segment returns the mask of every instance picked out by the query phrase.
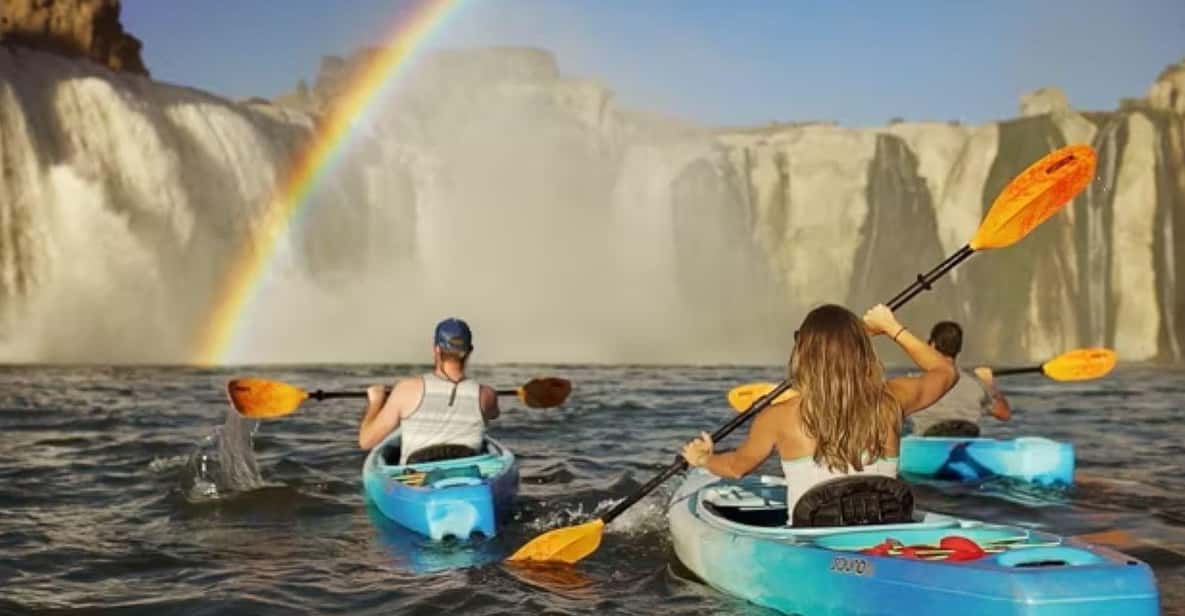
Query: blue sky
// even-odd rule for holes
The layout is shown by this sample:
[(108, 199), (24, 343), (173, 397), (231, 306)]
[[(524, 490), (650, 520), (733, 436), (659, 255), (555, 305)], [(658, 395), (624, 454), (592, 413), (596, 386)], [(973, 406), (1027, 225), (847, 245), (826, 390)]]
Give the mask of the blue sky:
[[(764, 0), (469, 0), (431, 41), (432, 46), (533, 45), (554, 51), (564, 74), (597, 79), (614, 89), (621, 104), (714, 125), (744, 125), (780, 121), (835, 120), (850, 126), (879, 125), (896, 116), (912, 120), (959, 120), (974, 123), (1015, 116), (1020, 94), (1049, 84), (1065, 89), (1073, 106), (1085, 109), (1114, 109), (1120, 96), (1141, 96), (1164, 65), (1185, 58), (1185, 0), (881, 1), (834, 0), (811, 2)], [(379, 41), (405, 3), (397, 0), (123, 0), (123, 25), (145, 43), (144, 59), (155, 78), (196, 87), (232, 97), (273, 96), (314, 75), (322, 54), (340, 54)]]

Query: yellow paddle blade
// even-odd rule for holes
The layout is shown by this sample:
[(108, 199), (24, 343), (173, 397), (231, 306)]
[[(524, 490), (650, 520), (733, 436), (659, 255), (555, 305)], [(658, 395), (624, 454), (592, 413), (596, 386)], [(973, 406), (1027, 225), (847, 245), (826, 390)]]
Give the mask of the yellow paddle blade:
[(1043, 364), (1042, 369), (1043, 373), (1050, 378), (1059, 381), (1073, 381), (1088, 380), (1102, 377), (1109, 373), (1115, 366), (1117, 359), (1116, 353), (1110, 349), (1102, 348), (1086, 348), (1067, 352)]
[(516, 391), (518, 397), (525, 405), (531, 408), (548, 408), (557, 406), (563, 403), (569, 395), (572, 387), (570, 381), (555, 377), (537, 378), (531, 380)]
[(1068, 203), (1089, 184), (1093, 177), (1096, 163), (1096, 152), (1089, 145), (1071, 145), (1054, 151), (1037, 161), (1010, 182), (999, 194), (969, 245), (972, 250), (1006, 247), (1018, 241)]
[(584, 558), (596, 550), (600, 545), (603, 533), (604, 522), (598, 518), (584, 524), (556, 529), (546, 532), (525, 545), (508, 558), (509, 561), (546, 561), (572, 564)]
[(228, 397), (233, 407), (243, 416), (260, 419), (286, 416), (296, 410), (304, 400), (308, 398), (308, 393), (297, 387), (281, 382), (257, 378), (231, 379), (227, 385)]
[[(733, 387), (727, 395), (730, 406), (737, 412), (746, 412), (756, 400), (772, 391), (777, 385), (773, 383), (755, 382)], [(799, 395), (796, 390), (788, 390), (775, 399), (773, 404), (783, 403)]]

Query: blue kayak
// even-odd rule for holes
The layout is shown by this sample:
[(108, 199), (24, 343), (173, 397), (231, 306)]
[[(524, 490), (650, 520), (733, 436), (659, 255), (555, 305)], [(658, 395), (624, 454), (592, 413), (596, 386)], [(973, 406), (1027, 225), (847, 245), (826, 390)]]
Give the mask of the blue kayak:
[(476, 534), (491, 537), (495, 536), (502, 515), (512, 503), (517, 493), (519, 480), (518, 462), (512, 452), (493, 439), (487, 437), (485, 450), (481, 455), (433, 462), (400, 465), (400, 431), (396, 430), (369, 453), (363, 466), (362, 477), (367, 498), (375, 504), (384, 516), (409, 529), (438, 541), (449, 537), (464, 540)]
[(1002, 476), (1047, 486), (1058, 485), (1072, 485), (1075, 460), (1073, 444), (1036, 437), (1027, 437), (1005, 440), (985, 438), (908, 436), (901, 439), (900, 473), (961, 481), (979, 481), (993, 477)]
[[(1112, 550), (1019, 527), (990, 524), (933, 513), (914, 512), (912, 523), (831, 528), (794, 528), (786, 526), (785, 485), (781, 478), (767, 476), (725, 481), (699, 469), (690, 472), (669, 505), (668, 518), (676, 556), (690, 571), (715, 589), (782, 612), (808, 615), (833, 614), (947, 616), (953, 614), (1075, 616), (1152, 616), (1159, 613), (1159, 593), (1149, 565)], [(887, 552), (873, 555), (866, 552), (891, 540), (907, 546), (932, 546), (970, 540), (988, 552), (974, 560), (945, 560), (941, 550), (918, 552), (920, 559)]]

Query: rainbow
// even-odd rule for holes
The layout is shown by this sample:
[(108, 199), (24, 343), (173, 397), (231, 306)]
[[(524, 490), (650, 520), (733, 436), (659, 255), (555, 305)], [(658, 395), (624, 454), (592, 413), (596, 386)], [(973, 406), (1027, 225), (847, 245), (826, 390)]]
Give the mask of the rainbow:
[(231, 260), (216, 289), (210, 312), (197, 333), (193, 362), (200, 365), (221, 364), (233, 342), (243, 329), (243, 316), (251, 305), (279, 242), (318, 184), (339, 159), (351, 141), (350, 137), (372, 103), (383, 98), (394, 85), (428, 37), (462, 5), (464, 0), (422, 0), (401, 16), (382, 46), (354, 76), (332, 108), (321, 121), (307, 144), (299, 151), (257, 223), (259, 231), (254, 239), (248, 237), (236, 257)]

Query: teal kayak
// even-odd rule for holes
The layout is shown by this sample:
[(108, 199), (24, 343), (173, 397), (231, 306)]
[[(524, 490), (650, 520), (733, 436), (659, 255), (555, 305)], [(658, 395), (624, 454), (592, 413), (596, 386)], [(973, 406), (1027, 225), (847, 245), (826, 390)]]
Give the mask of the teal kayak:
[(519, 479), (518, 463), (513, 453), (499, 442), (487, 436), (484, 451), (478, 455), (441, 461), (400, 465), (400, 431), (396, 430), (368, 454), (362, 470), (362, 478), (367, 497), (386, 517), (402, 526), (435, 540), (450, 538), (465, 540), (475, 535), (494, 537), (502, 518), (517, 494)]
[(1112, 550), (1042, 532), (933, 513), (913, 512), (913, 522), (865, 526), (799, 528), (786, 526), (786, 486), (781, 478), (766, 476), (724, 481), (700, 469), (692, 470), (672, 497), (667, 513), (675, 555), (695, 576), (718, 590), (788, 614), (935, 615), (967, 614), (988, 615), (1099, 616), (1152, 616), (1159, 613), (1159, 595), (1153, 573), (1147, 564)]
[(975, 482), (994, 477), (1007, 477), (1046, 486), (1060, 485), (1067, 486), (1073, 483), (1075, 456), (1073, 444), (1037, 437), (1025, 437), (1003, 440), (985, 438), (908, 436), (901, 439), (899, 470), (903, 474), (969, 482)]

